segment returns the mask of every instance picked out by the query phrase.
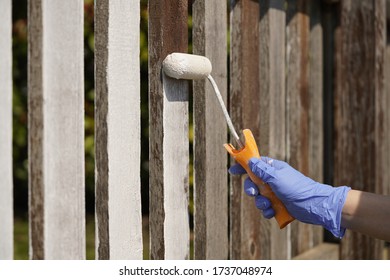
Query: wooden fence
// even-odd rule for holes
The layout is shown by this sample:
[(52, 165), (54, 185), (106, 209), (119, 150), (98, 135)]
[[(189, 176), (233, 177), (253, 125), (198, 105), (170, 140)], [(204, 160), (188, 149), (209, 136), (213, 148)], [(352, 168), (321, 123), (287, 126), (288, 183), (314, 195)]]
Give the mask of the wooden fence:
[[(388, 69), (390, 54), (386, 30), (386, 0), (338, 1), (276, 0), (196, 0), (192, 1), (149, 0), (149, 101), (150, 205), (149, 218), (151, 259), (189, 259), (191, 234), (189, 222), (189, 94), (193, 95), (194, 137), (194, 259), (383, 259), (384, 242), (349, 231), (339, 244), (325, 243), (322, 227), (295, 222), (283, 230), (279, 230), (276, 221), (263, 219), (252, 199), (242, 193), (243, 178), (228, 176), (227, 168), (232, 163), (222, 145), (229, 141), (225, 121), (208, 81), (189, 82), (172, 80), (161, 74), (161, 62), (170, 52), (187, 52), (189, 11), (191, 12), (193, 53), (207, 56), (213, 64), (213, 75), (229, 108), (233, 122), (238, 129), (250, 128), (258, 141), (261, 153), (287, 161), (293, 166), (314, 179), (336, 185), (349, 185), (354, 188), (379, 193), (388, 193), (390, 160), (389, 97)], [(28, 5), (28, 90), (29, 230), (31, 259), (85, 259), (85, 227), (83, 1), (29, 0)], [(98, 259), (141, 259), (143, 254), (141, 204), (140, 155), (140, 74), (139, 48), (140, 0), (95, 0), (95, 91), (96, 219), (96, 251)], [(13, 259), (12, 107), (11, 0), (0, 0), (0, 191), (0, 259)]]

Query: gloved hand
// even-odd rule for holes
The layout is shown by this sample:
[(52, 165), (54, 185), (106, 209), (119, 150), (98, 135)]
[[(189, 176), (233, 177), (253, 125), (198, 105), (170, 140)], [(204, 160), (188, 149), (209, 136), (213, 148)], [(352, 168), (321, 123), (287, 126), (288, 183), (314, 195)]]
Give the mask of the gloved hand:
[[(278, 198), (283, 202), (290, 214), (300, 221), (311, 224), (321, 225), (328, 230), (335, 236), (339, 238), (343, 237), (345, 233), (345, 229), (340, 227), (342, 210), (345, 203), (346, 197), (350, 188), (345, 186), (341, 187), (334, 187), (316, 182), (293, 168), (285, 162), (266, 157), (262, 157), (261, 159), (253, 158), (249, 161), (249, 166), (252, 172), (270, 186)], [(244, 189), (247, 195), (255, 196), (256, 206), (263, 211), (263, 215), (267, 218), (274, 217), (274, 212), (268, 199), (260, 195), (256, 185), (248, 177), (244, 184)], [(239, 165), (235, 165), (228, 170), (232, 174), (244, 174), (245, 170)]]

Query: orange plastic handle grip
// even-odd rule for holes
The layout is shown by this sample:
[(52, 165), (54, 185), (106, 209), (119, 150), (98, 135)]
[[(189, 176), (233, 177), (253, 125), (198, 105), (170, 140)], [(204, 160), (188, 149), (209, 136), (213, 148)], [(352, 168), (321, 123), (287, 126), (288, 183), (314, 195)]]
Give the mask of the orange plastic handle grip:
[(275, 217), (281, 230), (295, 219), (289, 213), (284, 205), (277, 197), (269, 185), (265, 183), (259, 178), (253, 174), (248, 165), (250, 158), (260, 158), (257, 146), (252, 133), (249, 129), (245, 129), (243, 132), (245, 140), (245, 145), (243, 149), (237, 150), (230, 144), (225, 144), (224, 146), (229, 153), (247, 172), (252, 181), (257, 185), (261, 194), (269, 199), (275, 212)]

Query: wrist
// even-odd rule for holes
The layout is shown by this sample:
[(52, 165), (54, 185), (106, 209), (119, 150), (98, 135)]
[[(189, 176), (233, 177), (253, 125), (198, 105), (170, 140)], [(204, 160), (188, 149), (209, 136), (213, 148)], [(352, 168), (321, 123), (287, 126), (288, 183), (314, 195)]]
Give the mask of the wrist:
[(326, 216), (326, 221), (324, 227), (332, 233), (335, 237), (342, 238), (345, 233), (345, 227), (342, 226), (342, 222), (344, 214), (344, 211), (348, 211), (352, 210), (348, 207), (344, 207), (346, 203), (348, 194), (351, 188), (346, 186), (339, 187), (332, 187), (332, 193), (329, 197), (328, 202), (328, 212)]
[(361, 192), (359, 191), (354, 190), (350, 190), (347, 194), (346, 198), (345, 203), (342, 210), (342, 216), (345, 217), (352, 216), (356, 213), (357, 207), (357, 203), (353, 203), (360, 200)]

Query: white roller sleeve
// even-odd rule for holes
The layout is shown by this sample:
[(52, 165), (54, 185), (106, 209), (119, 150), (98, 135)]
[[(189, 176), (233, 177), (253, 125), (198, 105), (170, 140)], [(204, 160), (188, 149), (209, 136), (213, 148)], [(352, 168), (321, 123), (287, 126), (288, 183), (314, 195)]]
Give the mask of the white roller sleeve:
[(163, 62), (163, 67), (165, 74), (171, 77), (178, 79), (197, 80), (201, 79), (205, 79), (210, 74), (212, 70), (212, 66), (210, 60), (203, 56), (181, 53), (172, 53), (165, 58)]

